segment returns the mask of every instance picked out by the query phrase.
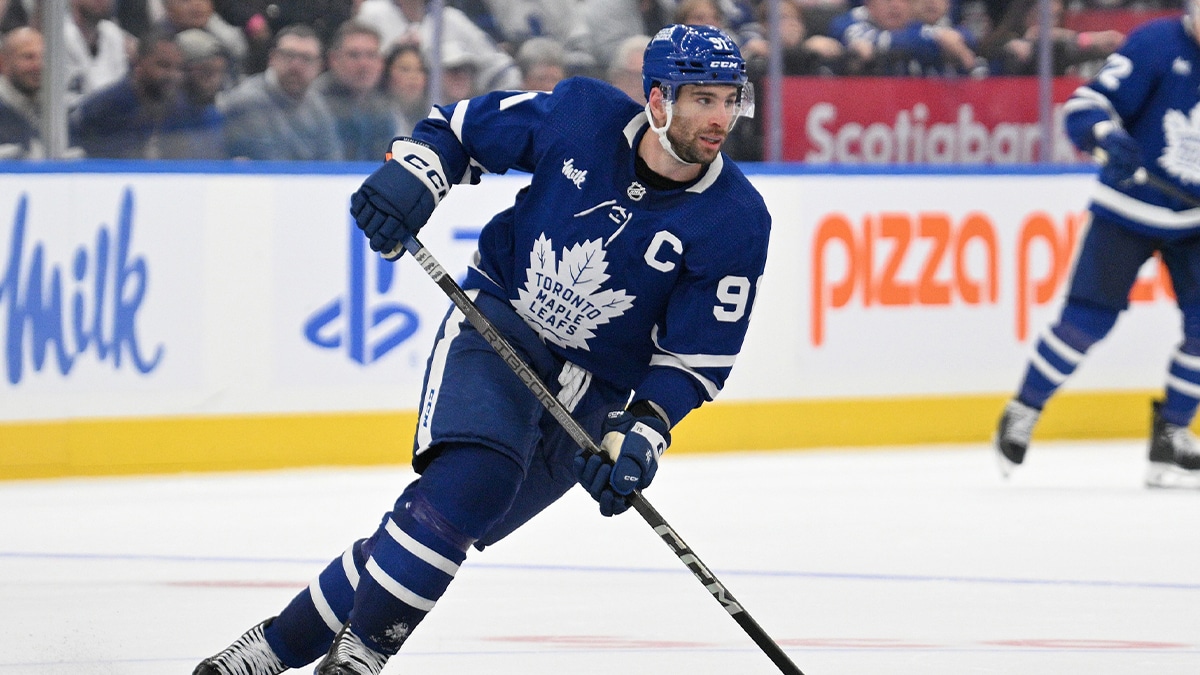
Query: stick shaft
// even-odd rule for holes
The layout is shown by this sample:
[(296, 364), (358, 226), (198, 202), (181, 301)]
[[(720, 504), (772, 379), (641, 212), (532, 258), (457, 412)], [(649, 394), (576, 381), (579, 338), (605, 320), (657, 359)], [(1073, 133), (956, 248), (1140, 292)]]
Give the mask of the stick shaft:
[[(478, 331), (580, 447), (587, 453), (601, 454), (600, 448), (533, 370), (524, 361), (515, 349), (478, 308), (454, 279), (415, 237), (407, 236), (402, 245)], [(767, 634), (658, 512), (640, 493), (636, 491), (627, 497), (633, 507), (760, 648), (785, 675), (804, 675), (771, 637)], [(401, 251), (393, 251), (388, 257), (396, 257)]]

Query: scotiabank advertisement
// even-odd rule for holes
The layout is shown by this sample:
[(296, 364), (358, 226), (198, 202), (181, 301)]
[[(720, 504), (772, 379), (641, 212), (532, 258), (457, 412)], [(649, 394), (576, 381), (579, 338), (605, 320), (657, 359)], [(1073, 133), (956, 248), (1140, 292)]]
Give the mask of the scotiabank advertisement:
[[(1036, 78), (1002, 77), (987, 79), (897, 78), (814, 78), (788, 77), (783, 84), (783, 160), (822, 164), (966, 164), (1013, 165), (1040, 161), (1039, 84)], [(1077, 78), (1056, 78), (1051, 88), (1053, 135), (1051, 163), (1077, 163), (1082, 161), (1062, 130), (1062, 105), (1083, 81)]]
[[(13, 172), (0, 174), (0, 337), (3, 347), (0, 421), (354, 411), (415, 410), (430, 344), (450, 302), (414, 261), (386, 262), (370, 252), (347, 213), (350, 195), (367, 171), (319, 175), (224, 173), (191, 172)], [(1077, 241), (1087, 226), (1086, 205), (1095, 177), (1085, 168), (1038, 172), (813, 173), (811, 169), (747, 168), (751, 180), (763, 194), (774, 219), (768, 265), (745, 346), (721, 400), (781, 400), (1000, 393), (1014, 389), (1031, 342), (1055, 315)], [(1150, 260), (1132, 295), (1131, 308), (1067, 386), (1097, 390), (1157, 388), (1179, 330), (1168, 280), (1156, 260)], [(427, 246), (456, 276), (465, 271), (481, 227), (491, 215), (509, 205), (527, 176), (488, 176), (480, 186), (455, 186), (421, 236)]]

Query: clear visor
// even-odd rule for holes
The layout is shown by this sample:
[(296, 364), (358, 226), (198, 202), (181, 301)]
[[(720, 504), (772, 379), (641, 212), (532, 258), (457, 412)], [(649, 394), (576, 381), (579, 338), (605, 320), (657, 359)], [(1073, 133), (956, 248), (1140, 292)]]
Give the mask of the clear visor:
[[(753, 83), (747, 81), (740, 85), (736, 100), (732, 105), (731, 116), (735, 122), (738, 117), (753, 118), (755, 110), (755, 93)], [(665, 99), (673, 104), (676, 100), (676, 92), (671, 85), (662, 83), (658, 85), (663, 91)], [(693, 84), (698, 85), (711, 83), (705, 82), (689, 82), (676, 86), (681, 87)], [(712, 82), (712, 84), (727, 86), (738, 86), (731, 83), (719, 82)]]

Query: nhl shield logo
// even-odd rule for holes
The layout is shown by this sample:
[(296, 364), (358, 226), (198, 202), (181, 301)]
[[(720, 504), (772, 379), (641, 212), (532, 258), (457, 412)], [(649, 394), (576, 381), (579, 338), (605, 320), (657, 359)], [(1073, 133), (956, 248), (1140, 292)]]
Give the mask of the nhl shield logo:
[(640, 201), (645, 195), (647, 191), (646, 187), (634, 180), (627, 189), (627, 196), (634, 201)]

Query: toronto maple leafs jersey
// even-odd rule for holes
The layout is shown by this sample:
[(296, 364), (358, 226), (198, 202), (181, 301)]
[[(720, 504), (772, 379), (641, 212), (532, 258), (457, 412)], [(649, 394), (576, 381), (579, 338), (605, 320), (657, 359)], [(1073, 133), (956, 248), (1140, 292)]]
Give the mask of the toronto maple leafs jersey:
[(481, 231), (479, 247), (463, 285), (504, 298), (556, 354), (606, 381), (659, 404), (673, 423), (720, 391), (741, 348), (766, 258), (770, 219), (763, 199), (740, 171), (721, 155), (694, 181), (677, 189), (659, 190), (647, 185), (635, 172), (636, 146), (648, 129), (643, 109), (616, 89), (596, 79), (574, 78), (561, 82), (552, 93), (499, 91), (437, 109), (416, 127), (413, 136), (438, 148), (450, 181), (476, 182), (480, 172), (501, 173), (514, 169), (532, 173), (531, 183), (519, 192), (512, 206), (496, 215)]
[[(1093, 80), (1076, 90), (1065, 106), (1067, 133), (1079, 149), (1090, 153), (1097, 145), (1092, 130), (1095, 123), (1110, 119), (1122, 127), (1140, 144), (1146, 171), (1200, 199), (1200, 51), (1190, 26), (1180, 19), (1166, 18), (1149, 22), (1131, 33), (1122, 49), (1110, 56), (1105, 65)], [(1200, 232), (1200, 211), (1149, 185), (1132, 182), (1119, 183), (1101, 178), (1092, 199), (1091, 211), (1134, 230), (1158, 236), (1180, 237)]]

